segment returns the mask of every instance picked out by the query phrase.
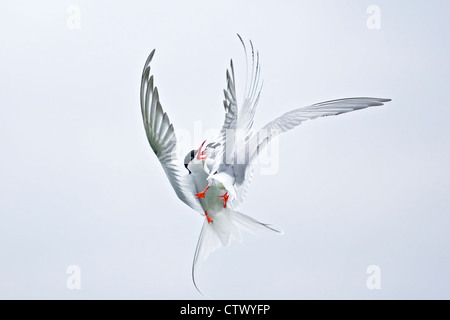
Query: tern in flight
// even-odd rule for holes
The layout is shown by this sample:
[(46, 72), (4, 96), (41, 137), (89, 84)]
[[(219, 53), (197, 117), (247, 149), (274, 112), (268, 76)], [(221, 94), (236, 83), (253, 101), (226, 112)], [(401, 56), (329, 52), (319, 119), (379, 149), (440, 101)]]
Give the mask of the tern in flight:
[(201, 145), (187, 154), (184, 161), (176, 158), (177, 142), (174, 127), (161, 105), (159, 95), (150, 66), (155, 50), (151, 52), (144, 65), (141, 82), (140, 97), (141, 110), (146, 134), (151, 147), (159, 160), (178, 198), (201, 215), (204, 221), (195, 251), (192, 268), (192, 278), (195, 286), (198, 290), (195, 280), (196, 268), (199, 261), (206, 258), (211, 252), (222, 246), (226, 246), (233, 240), (241, 241), (241, 231), (252, 233), (265, 230), (281, 233), (278, 229), (270, 225), (262, 223), (238, 211), (245, 197), (253, 173), (252, 168), (255, 159), (264, 147), (275, 137), (299, 125), (305, 121), (327, 116), (331, 116), (372, 107), (381, 106), (391, 99), (363, 97), (347, 98), (328, 101), (294, 109), (273, 120), (257, 131), (252, 130), (253, 121), (261, 89), (259, 54), (255, 51), (251, 40), (249, 51), (239, 34), (238, 36), (244, 48), (247, 63), (246, 80), (244, 95), (239, 102), (236, 94), (234, 69), (232, 59), (226, 74), (226, 88), (224, 92), (224, 101), (225, 117), (223, 125), (218, 135), (212, 139), (203, 141)]

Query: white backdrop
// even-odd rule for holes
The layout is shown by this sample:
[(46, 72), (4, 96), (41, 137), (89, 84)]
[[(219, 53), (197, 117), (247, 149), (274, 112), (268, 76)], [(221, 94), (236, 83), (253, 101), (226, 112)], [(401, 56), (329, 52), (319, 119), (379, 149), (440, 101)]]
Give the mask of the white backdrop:
[[(235, 243), (214, 253), (199, 269), (198, 284), (212, 298), (253, 299), (353, 298), (372, 299), (450, 298), (449, 202), (450, 184), (449, 41), (449, 1), (220, 1), (72, 1), (3, 1), (0, 16), (0, 149), (0, 298), (117, 299), (202, 299), (191, 282), (191, 263), (203, 219), (177, 199), (145, 137), (139, 108), (139, 90), (142, 67), (151, 49), (157, 49), (152, 68), (163, 106), (177, 129), (192, 132), (192, 149), (200, 144), (202, 137), (194, 137), (195, 123), (202, 125), (203, 131), (221, 126), (223, 119), (222, 92), (230, 57), (235, 61), (238, 86), (243, 86), (245, 57), (236, 33), (253, 41), (260, 53), (264, 85), (256, 117), (256, 128), (292, 108), (332, 99), (355, 96), (374, 96), (394, 99), (388, 105), (340, 116), (311, 121), (280, 137), (279, 169), (275, 175), (256, 175), (243, 211), (256, 219), (282, 227), (285, 235), (246, 236), (243, 244)], [(369, 289), (367, 279), (377, 276), (381, 289)], [(374, 264), (381, 273), (368, 274), (366, 269)]]

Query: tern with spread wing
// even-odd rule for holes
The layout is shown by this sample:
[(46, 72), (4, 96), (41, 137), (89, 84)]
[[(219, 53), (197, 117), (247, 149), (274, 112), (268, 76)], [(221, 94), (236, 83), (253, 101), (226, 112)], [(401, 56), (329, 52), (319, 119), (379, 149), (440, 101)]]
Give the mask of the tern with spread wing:
[(295, 109), (284, 114), (270, 122), (258, 131), (252, 131), (253, 120), (261, 89), (259, 54), (255, 52), (251, 40), (249, 52), (241, 37), (238, 35), (245, 51), (247, 62), (247, 76), (243, 98), (239, 102), (236, 94), (234, 69), (232, 59), (226, 74), (226, 87), (224, 94), (225, 119), (219, 134), (211, 140), (206, 140), (197, 148), (187, 154), (184, 160), (176, 158), (177, 142), (174, 127), (160, 104), (158, 89), (156, 88), (150, 66), (155, 50), (151, 52), (144, 66), (141, 83), (140, 100), (144, 126), (149, 143), (159, 160), (178, 198), (200, 214), (204, 221), (194, 256), (192, 274), (194, 285), (198, 289), (195, 281), (196, 267), (199, 261), (206, 258), (211, 252), (220, 247), (228, 245), (233, 240), (241, 241), (241, 231), (252, 233), (264, 230), (280, 233), (278, 229), (270, 225), (262, 223), (240, 212), (239, 209), (245, 197), (252, 175), (252, 164), (260, 152), (275, 137), (299, 125), (304, 121), (326, 116), (330, 116), (382, 105), (391, 99), (361, 97), (333, 100)]

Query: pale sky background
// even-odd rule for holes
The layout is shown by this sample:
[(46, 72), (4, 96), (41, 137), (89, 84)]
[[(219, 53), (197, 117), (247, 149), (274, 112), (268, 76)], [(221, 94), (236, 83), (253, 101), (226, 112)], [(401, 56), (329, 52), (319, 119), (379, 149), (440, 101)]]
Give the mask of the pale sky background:
[[(217, 251), (199, 268), (198, 283), (205, 293), (217, 299), (450, 299), (450, 148), (450, 90), (449, 1), (332, 1), (74, 1), (2, 1), (0, 12), (0, 218), (0, 298), (43, 299), (203, 299), (191, 282), (191, 263), (203, 218), (177, 199), (146, 139), (140, 115), (139, 94), (141, 71), (149, 51), (157, 49), (152, 68), (163, 106), (177, 129), (194, 132), (194, 123), (201, 123), (204, 130), (221, 127), (223, 119), (222, 92), (230, 57), (235, 61), (238, 85), (242, 86), (244, 55), (236, 33), (252, 40), (260, 53), (264, 85), (256, 117), (256, 128), (290, 109), (326, 100), (355, 96), (374, 96), (394, 99), (387, 106), (311, 121), (280, 137), (279, 170), (275, 175), (256, 175), (243, 211), (256, 219), (282, 227), (285, 235), (261, 234)], [(366, 268), (372, 264), (381, 268), (381, 289), (368, 290)], [(81, 271), (81, 289), (67, 290), (67, 266), (78, 265)], [(366, 25), (369, 4), (381, 8), (381, 30), (369, 30)], [(80, 29), (68, 29), (69, 5), (80, 8)], [(192, 137), (192, 148), (198, 147), (202, 137)]]

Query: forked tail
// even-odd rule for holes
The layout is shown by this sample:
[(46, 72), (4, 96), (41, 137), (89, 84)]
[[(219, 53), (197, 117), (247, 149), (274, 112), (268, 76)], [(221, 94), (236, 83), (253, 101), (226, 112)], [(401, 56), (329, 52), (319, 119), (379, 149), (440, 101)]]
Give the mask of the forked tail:
[(194, 257), (192, 269), (192, 277), (194, 285), (199, 292), (201, 293), (195, 281), (196, 269), (198, 262), (207, 258), (210, 253), (223, 246), (226, 246), (230, 244), (231, 240), (242, 242), (242, 237), (241, 230), (252, 234), (256, 234), (260, 231), (272, 231), (280, 234), (284, 233), (270, 225), (262, 223), (242, 213), (227, 209), (215, 215), (212, 222), (208, 222), (208, 219), (205, 218), (198, 241)]

